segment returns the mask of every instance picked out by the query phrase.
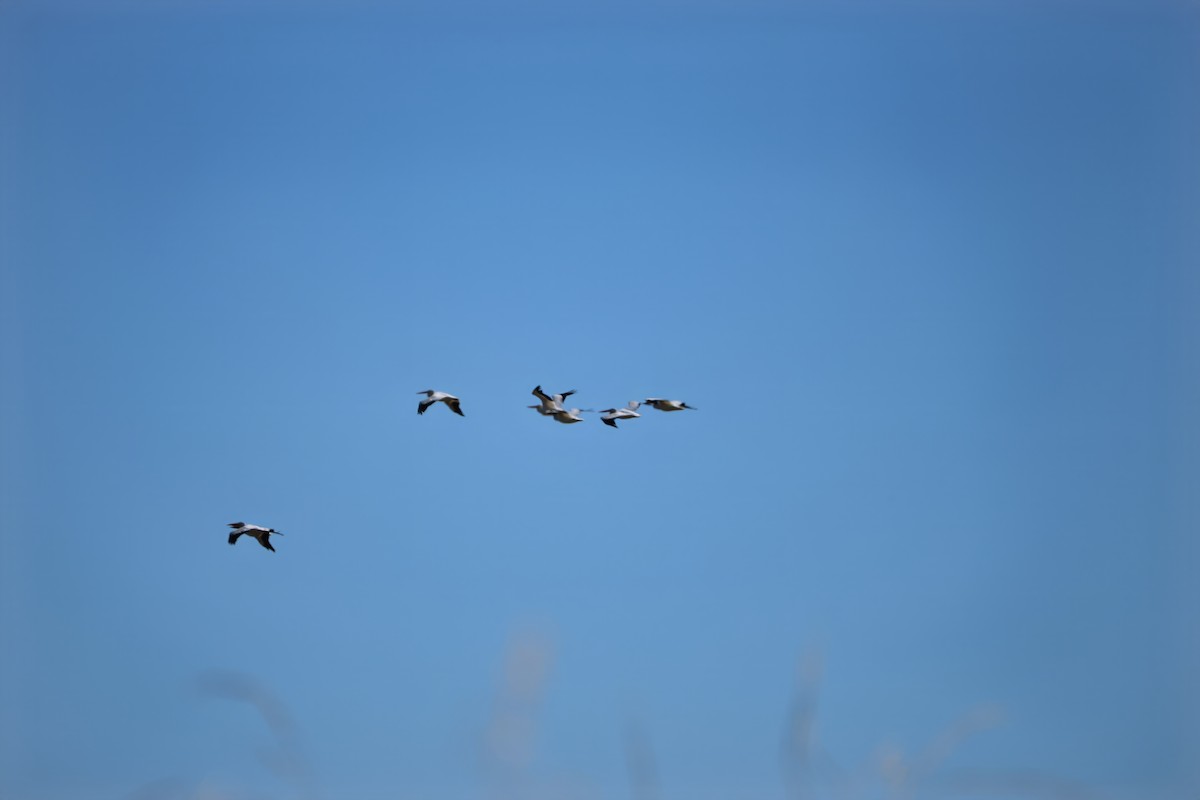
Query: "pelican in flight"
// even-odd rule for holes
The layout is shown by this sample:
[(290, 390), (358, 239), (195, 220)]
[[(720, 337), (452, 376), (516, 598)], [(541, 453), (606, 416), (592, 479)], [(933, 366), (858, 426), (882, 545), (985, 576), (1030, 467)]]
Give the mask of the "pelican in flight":
[(541, 405), (529, 406), (531, 408), (537, 409), (539, 414), (546, 416), (552, 416), (565, 410), (562, 404), (565, 398), (575, 394), (575, 390), (571, 390), (560, 394), (549, 395), (545, 394), (539, 384), (533, 389), (532, 394), (539, 399)]
[(562, 409), (552, 413), (553, 418), (560, 423), (567, 424), (575, 423), (584, 421), (580, 414), (582, 409), (573, 408), (568, 410)]
[(677, 411), (686, 409), (691, 410), (697, 410), (691, 406), (682, 401), (657, 398), (647, 398), (644, 403), (664, 412)]
[(275, 553), (275, 548), (270, 544), (269, 537), (272, 535), (284, 535), (275, 530), (255, 525), (248, 525), (242, 522), (228, 523), (228, 526), (233, 529), (229, 534), (228, 543), (233, 546), (239, 537), (244, 534), (252, 536), (258, 541), (260, 545), (269, 550)]
[(634, 400), (629, 402), (625, 408), (613, 408), (602, 410), (601, 421), (605, 424), (617, 429), (616, 421), (622, 419), (629, 419), (641, 417), (637, 410), (641, 404), (639, 401)]
[(426, 390), (416, 393), (426, 395), (426, 399), (420, 402), (418, 406), (417, 412), (420, 416), (432, 405), (437, 402), (443, 402), (455, 413), (461, 416), (465, 416), (461, 410), (460, 399), (447, 393), (433, 390)]

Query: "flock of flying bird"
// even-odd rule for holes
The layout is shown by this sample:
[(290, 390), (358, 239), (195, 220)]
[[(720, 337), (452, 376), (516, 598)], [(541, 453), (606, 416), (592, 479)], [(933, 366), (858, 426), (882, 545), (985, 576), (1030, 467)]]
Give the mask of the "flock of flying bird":
[[(575, 394), (574, 390), (548, 396), (538, 384), (531, 393), (539, 400), (539, 404), (528, 406), (543, 416), (548, 416), (563, 424), (570, 424), (584, 421), (580, 414), (593, 411), (591, 409), (567, 408), (563, 405), (565, 398)], [(647, 398), (643, 401), (631, 400), (625, 407), (600, 410), (602, 423), (617, 429), (616, 421), (641, 417), (637, 410), (644, 404), (665, 412), (696, 409), (682, 401), (659, 398)], [(257, 540), (261, 546), (273, 552), (276, 550), (269, 541), (270, 535), (284, 535), (274, 529), (238, 522), (227, 524), (232, 529), (227, 542), (233, 546), (243, 534), (251, 536)], [(426, 396), (418, 405), (417, 412), (421, 416), (435, 403), (442, 402), (452, 411), (460, 416), (464, 416), (459, 398), (448, 393), (434, 390), (425, 390), (417, 393)]]
[[(563, 405), (565, 398), (575, 394), (574, 390), (548, 396), (538, 384), (531, 393), (539, 400), (539, 404), (528, 406), (544, 416), (548, 416), (563, 424), (582, 422), (581, 413), (593, 411), (591, 409), (567, 408)], [(648, 398), (643, 401), (631, 400), (626, 407), (605, 409), (601, 410), (601, 421), (616, 429), (616, 420), (637, 418), (641, 416), (637, 410), (643, 403), (662, 411), (696, 410), (683, 401), (658, 398)], [(425, 390), (417, 393), (425, 395), (426, 399), (419, 402), (417, 412), (420, 416), (434, 403), (443, 402), (456, 414), (464, 416), (459, 398), (444, 392), (432, 390)]]

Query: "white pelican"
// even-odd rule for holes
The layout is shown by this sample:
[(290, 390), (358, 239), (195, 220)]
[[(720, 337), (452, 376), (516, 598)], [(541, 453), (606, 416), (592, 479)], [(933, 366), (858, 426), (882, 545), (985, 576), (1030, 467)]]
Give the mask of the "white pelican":
[(677, 411), (686, 409), (691, 410), (697, 410), (691, 406), (682, 401), (657, 398), (647, 398), (644, 403), (664, 412)]
[(275, 553), (275, 548), (270, 544), (269, 537), (272, 535), (284, 535), (276, 530), (255, 525), (248, 525), (242, 522), (228, 523), (228, 526), (233, 529), (229, 534), (228, 543), (233, 546), (239, 537), (244, 534), (252, 536), (258, 541), (260, 545)]
[(430, 390), (426, 390), (416, 393), (426, 395), (426, 400), (420, 401), (417, 411), (419, 415), (423, 414), (430, 406), (437, 402), (443, 402), (455, 413), (461, 416), (465, 416), (461, 409), (459, 398), (444, 392)]
[(567, 424), (575, 423), (584, 421), (580, 414), (582, 409), (573, 408), (568, 410), (562, 409), (552, 413), (553, 418), (560, 423)]
[(639, 401), (634, 400), (629, 402), (625, 408), (613, 408), (602, 410), (601, 422), (617, 429), (616, 420), (638, 418), (640, 415), (637, 410), (641, 404)]
[(528, 407), (539, 410), (537, 411), (544, 416), (550, 416), (565, 410), (562, 404), (566, 397), (575, 394), (575, 390), (568, 391), (560, 394), (548, 395), (543, 392), (539, 384), (533, 389), (532, 394), (539, 399), (540, 405)]

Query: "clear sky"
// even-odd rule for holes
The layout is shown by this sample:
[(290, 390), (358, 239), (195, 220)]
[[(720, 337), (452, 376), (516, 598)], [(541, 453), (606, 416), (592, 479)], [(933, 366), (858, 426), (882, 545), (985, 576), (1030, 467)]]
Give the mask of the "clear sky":
[[(1200, 785), (1197, 618), (1200, 361), (1200, 6), (1189, 2), (411, 2), (6, 2), (0, 2), (0, 333), (3, 387), (0, 543), (0, 795), (4, 800), (346, 798), (717, 800), (988, 797), (1193, 798)], [(595, 410), (650, 396), (681, 398), (700, 410), (562, 426), (525, 408), (537, 383)], [(235, 519), (279, 528), (278, 553), (224, 539)], [(461, 396), (465, 418), (438, 406), (418, 418), (416, 391), (433, 388)]]

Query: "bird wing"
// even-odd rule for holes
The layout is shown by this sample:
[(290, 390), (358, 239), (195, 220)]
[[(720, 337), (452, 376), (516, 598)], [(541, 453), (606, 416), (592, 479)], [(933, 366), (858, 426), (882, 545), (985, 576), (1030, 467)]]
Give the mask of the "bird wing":
[(245, 526), (245, 522), (236, 522), (234, 523), (227, 523), (228, 527), (235, 528), (241, 528)]
[(603, 423), (616, 429), (619, 426), (617, 426), (614, 418), (603, 417), (602, 420)]
[(234, 531), (229, 534), (228, 541), (229, 545), (234, 545), (239, 537), (242, 535), (243, 531)]
[(275, 548), (270, 544), (269, 539), (269, 534), (265, 534), (257, 538), (259, 542), (263, 547), (275, 553)]
[(425, 400), (420, 402), (418, 406), (417, 413), (421, 416), (429, 406), (433, 404), (434, 400), (430, 399)]
[(447, 399), (445, 402), (448, 407), (455, 413), (461, 416), (465, 416), (461, 409), (460, 400), (456, 398), (452, 399)]
[(533, 389), (532, 394), (545, 404), (552, 402), (551, 398), (544, 393), (539, 385)]

